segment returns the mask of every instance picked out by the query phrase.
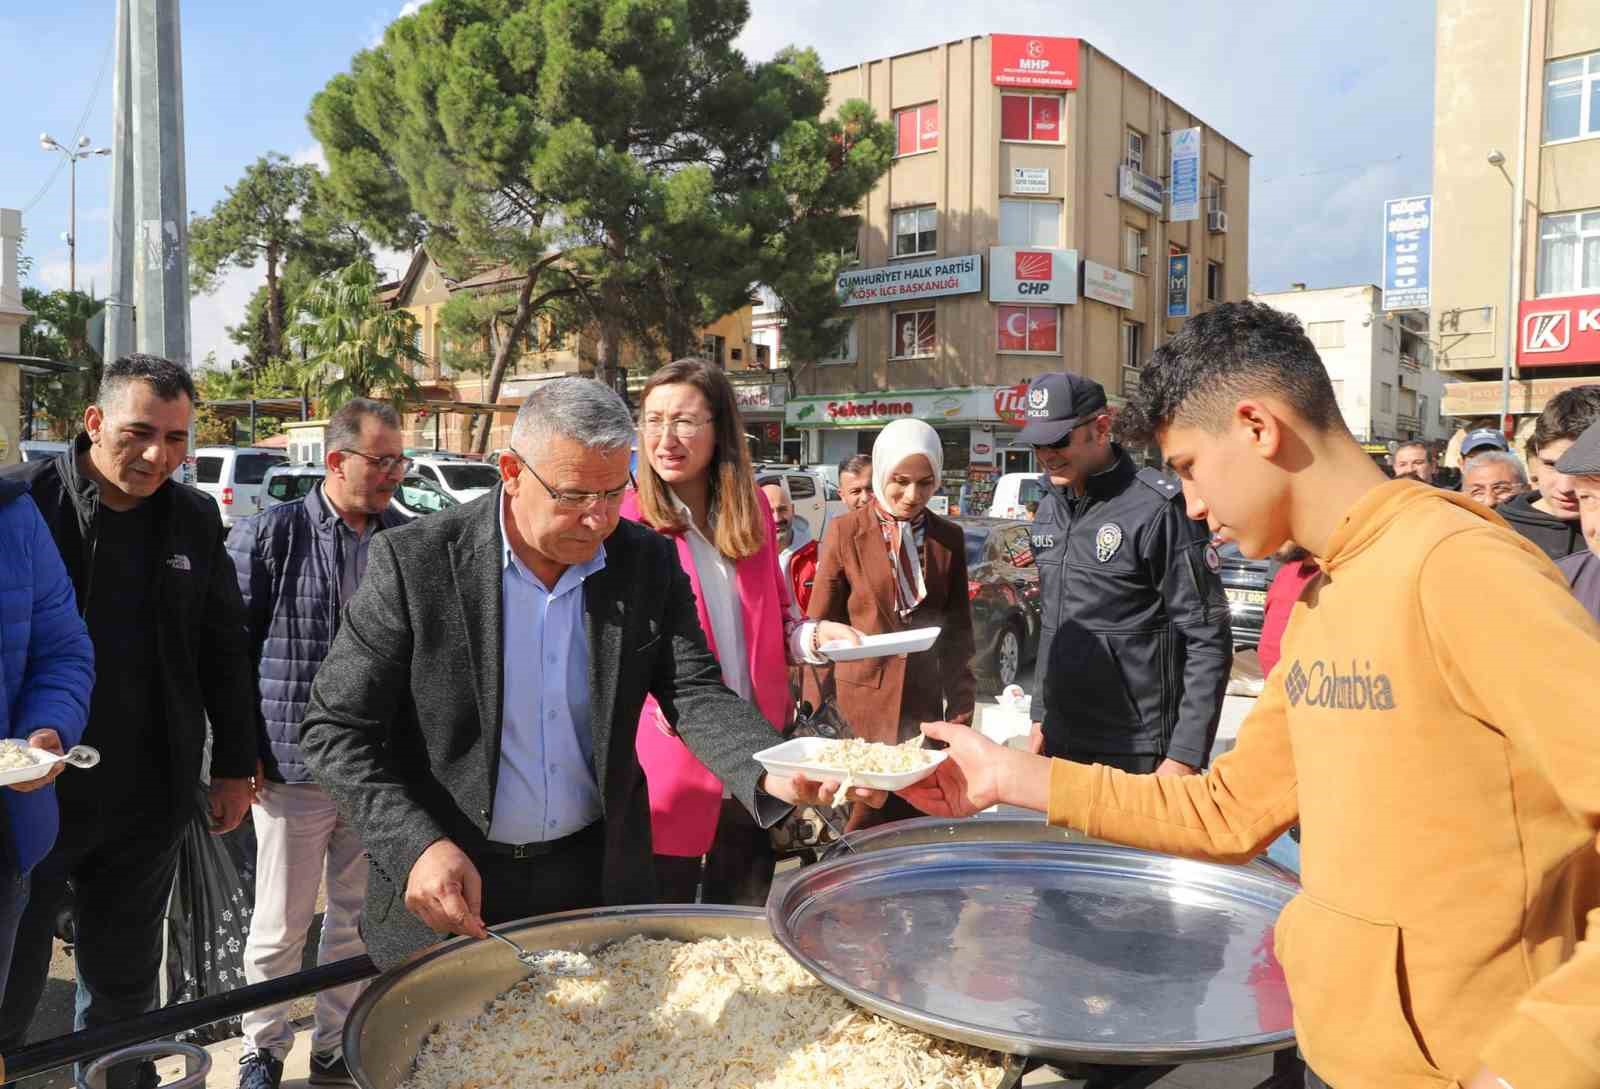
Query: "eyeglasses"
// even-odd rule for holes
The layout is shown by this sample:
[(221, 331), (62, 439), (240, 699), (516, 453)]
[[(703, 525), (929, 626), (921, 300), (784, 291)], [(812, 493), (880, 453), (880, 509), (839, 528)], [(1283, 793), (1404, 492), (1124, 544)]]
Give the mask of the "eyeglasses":
[(1095, 417), (1091, 417), (1074, 425), (1057, 441), (1050, 443), (1039, 443), (1033, 444), (1035, 449), (1064, 449), (1071, 443), (1073, 434), (1079, 429), (1094, 422)]
[(712, 422), (710, 418), (702, 418), (690, 416), (674, 416), (666, 419), (658, 415), (652, 415), (644, 418), (641, 422), (642, 429), (647, 435), (658, 436), (665, 430), (670, 430), (674, 437), (681, 441), (686, 441), (693, 438)]
[(1480, 500), (1487, 496), (1491, 496), (1499, 501), (1521, 494), (1522, 486), (1505, 483), (1498, 483), (1491, 486), (1476, 486), (1469, 489), (1468, 493), (1471, 498)]
[(572, 511), (587, 511), (598, 507), (611, 508), (619, 505), (629, 487), (636, 487), (634, 476), (630, 470), (628, 484), (613, 490), (598, 492), (583, 492), (561, 491), (550, 486), (518, 451), (511, 447), (510, 451), (528, 472), (543, 488), (559, 508)]
[(407, 471), (415, 464), (415, 460), (406, 456), (390, 455), (378, 456), (354, 449), (345, 449), (338, 452), (358, 455), (376, 467), (379, 472), (386, 475), (394, 472), (397, 468), (403, 473)]

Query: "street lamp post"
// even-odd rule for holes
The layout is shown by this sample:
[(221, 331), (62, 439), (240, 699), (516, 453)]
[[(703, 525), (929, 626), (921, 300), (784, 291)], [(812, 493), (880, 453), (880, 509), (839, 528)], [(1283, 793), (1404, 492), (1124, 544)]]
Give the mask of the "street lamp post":
[(66, 239), (69, 249), (69, 291), (75, 292), (75, 260), (76, 238), (75, 215), (75, 170), (78, 161), (91, 156), (105, 156), (111, 153), (111, 148), (92, 148), (90, 137), (82, 136), (75, 147), (70, 149), (60, 144), (47, 133), (40, 133), (40, 145), (43, 150), (59, 152), (66, 156), (69, 164), (69, 229)]

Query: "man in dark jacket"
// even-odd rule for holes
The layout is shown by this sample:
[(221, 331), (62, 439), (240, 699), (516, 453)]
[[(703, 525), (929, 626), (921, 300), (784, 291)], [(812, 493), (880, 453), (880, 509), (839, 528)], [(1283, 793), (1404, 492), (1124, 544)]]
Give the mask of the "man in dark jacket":
[(1586, 549), (1579, 521), (1579, 507), (1573, 475), (1561, 472), (1556, 464), (1588, 427), (1600, 420), (1600, 384), (1589, 384), (1566, 390), (1551, 398), (1539, 416), (1530, 444), (1538, 491), (1526, 492), (1496, 507), (1496, 511), (1517, 531), (1557, 561)]
[(1229, 613), (1217, 573), (1220, 562), (1203, 526), (1186, 516), (1180, 484), (1168, 474), (1140, 469), (1112, 438), (1105, 391), (1098, 383), (1074, 374), (1050, 373), (1030, 382), (1026, 425), (1017, 440), (1035, 447), (1046, 493), (1033, 520), (1032, 543), (1040, 575), (1044, 614), (1033, 697), (1034, 750), (1080, 762), (1108, 764), (1133, 773), (1192, 774), (1205, 766), (1218, 723), (1232, 659)]
[[(330, 963), (366, 952), (357, 927), (366, 887), (366, 865), (360, 836), (311, 777), (299, 747), (299, 730), (314, 678), (337, 632), (341, 608), (355, 595), (375, 535), (407, 521), (390, 509), (390, 500), (408, 468), (398, 414), (389, 404), (356, 398), (336, 411), (325, 428), (325, 479), (305, 497), (236, 523), (227, 540), (248, 615), (252, 655), (258, 662), (258, 742), (264, 771), (253, 810), (257, 847), (255, 908), (243, 957), (247, 983), (259, 983), (298, 971), (325, 875), (327, 897), (317, 963)], [(243, 1017), (239, 1089), (277, 1089), (293, 1038), (286, 1004), (253, 1011)], [(316, 1001), (309, 1080), (314, 1086), (351, 1084), (341, 1045), (344, 1022), (361, 988), (351, 985), (321, 992)]]
[[(142, 1014), (156, 1006), (162, 946), (161, 925), (176, 867), (181, 830), (194, 815), (209, 721), (212, 736), (209, 806), (213, 832), (232, 830), (249, 810), (255, 761), (253, 690), (242, 606), (217, 507), (208, 495), (169, 480), (185, 457), (196, 391), (186, 370), (164, 359), (135, 354), (106, 367), (97, 402), (85, 411), (85, 431), (60, 458), (7, 469), (3, 475), (26, 483), (63, 559), (95, 649), (96, 677), (84, 741), (102, 751), (99, 767), (66, 775), (57, 784), (62, 829), (54, 850), (34, 871), (32, 893), (20, 927), (0, 1023), (0, 1054), (22, 1043), (47, 978), (55, 918), (72, 880), (78, 981), (77, 1028), (103, 1025)], [(111, 1089), (156, 1084), (153, 1064), (125, 1064), (111, 1072)]]
[(1580, 509), (1580, 521), (1585, 547), (1558, 562), (1558, 566), (1566, 577), (1578, 599), (1591, 614), (1600, 620), (1600, 422), (1595, 422), (1563, 454), (1557, 464), (1558, 471), (1574, 479), (1574, 488)]

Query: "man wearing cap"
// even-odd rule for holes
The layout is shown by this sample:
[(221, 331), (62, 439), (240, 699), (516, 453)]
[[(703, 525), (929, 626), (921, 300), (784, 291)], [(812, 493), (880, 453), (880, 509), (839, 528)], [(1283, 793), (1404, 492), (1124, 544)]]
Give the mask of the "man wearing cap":
[(1505, 434), (1493, 428), (1479, 428), (1470, 431), (1465, 435), (1459, 448), (1463, 469), (1476, 455), (1490, 450), (1509, 451), (1509, 446)]
[(1111, 437), (1112, 423), (1101, 384), (1075, 374), (1048, 373), (1030, 381), (1022, 443), (1034, 446), (1045, 494), (1033, 522), (1032, 543), (1040, 573), (1044, 615), (1033, 696), (1034, 750), (1080, 762), (1108, 764), (1133, 773), (1189, 774), (1205, 766), (1217, 725), (1232, 658), (1228, 605), (1217, 574), (1220, 562), (1203, 526), (1187, 517), (1180, 485), (1172, 475), (1139, 467)]
[(1590, 425), (1556, 462), (1556, 471), (1571, 478), (1579, 510), (1579, 517), (1585, 548), (1557, 562), (1581, 604), (1600, 621), (1600, 421)]

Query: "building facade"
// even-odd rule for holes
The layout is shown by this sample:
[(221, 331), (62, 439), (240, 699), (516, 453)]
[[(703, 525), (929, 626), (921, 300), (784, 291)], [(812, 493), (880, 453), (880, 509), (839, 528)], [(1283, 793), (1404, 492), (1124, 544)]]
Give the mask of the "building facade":
[(1426, 312), (1384, 312), (1379, 285), (1368, 284), (1307, 290), (1303, 284), (1288, 292), (1254, 294), (1252, 299), (1299, 317), (1330, 375), (1346, 425), (1374, 453), (1387, 452), (1389, 443), (1418, 439), (1435, 441), (1447, 439), (1455, 426), (1442, 415), (1443, 378), (1433, 366)]
[(883, 423), (907, 413), (934, 421), (946, 443), (946, 492), (965, 484), (975, 507), (998, 472), (1031, 469), (1032, 454), (1011, 442), (1022, 416), (1021, 385), (1040, 372), (1069, 369), (1100, 380), (1115, 402), (1137, 378), (1138, 367), (1189, 315), (1220, 301), (1244, 299), (1248, 281), (1249, 157), (1244, 151), (1088, 42), (1073, 38), (986, 34), (866, 62), (830, 73), (831, 104), (862, 98), (894, 126), (897, 148), (891, 168), (864, 204), (855, 264), (839, 278), (849, 335), (837, 358), (815, 361), (784, 360), (780, 331), (757, 310), (757, 339), (793, 371), (787, 423), (803, 433), (805, 458), (826, 463), (868, 448)]
[(1583, 0), (1437, 0), (1434, 162), (1433, 336), (1438, 369), (1446, 375), (1445, 412), (1462, 425), (1502, 424), (1502, 367), (1511, 362), (1510, 408), (1519, 440), (1532, 431), (1533, 418), (1552, 394), (1575, 385), (1600, 381), (1600, 3)]

